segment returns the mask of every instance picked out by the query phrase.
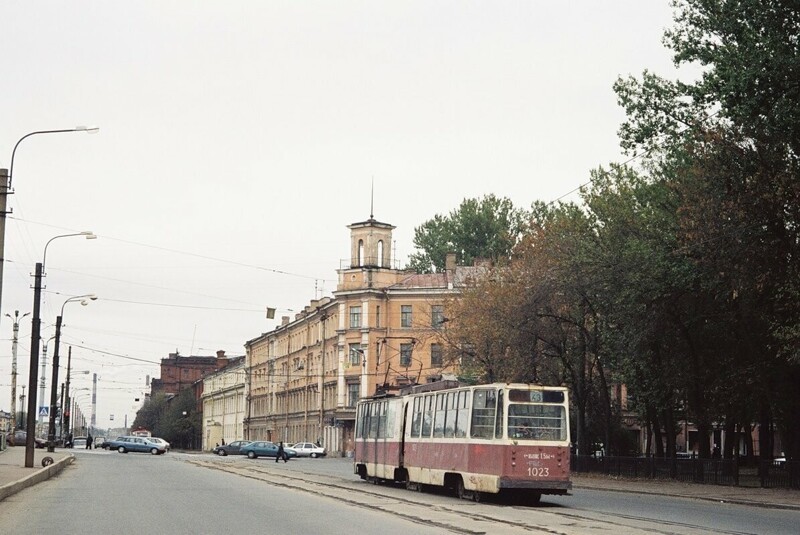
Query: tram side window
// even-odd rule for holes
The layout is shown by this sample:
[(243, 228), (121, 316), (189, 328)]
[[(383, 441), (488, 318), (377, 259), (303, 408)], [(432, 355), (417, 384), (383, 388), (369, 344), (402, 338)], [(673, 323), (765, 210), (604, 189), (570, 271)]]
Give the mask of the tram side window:
[(455, 438), (462, 438), (466, 437), (469, 418), (468, 391), (465, 390), (458, 392), (457, 407), (457, 418), (455, 432)]
[(447, 438), (453, 438), (455, 433), (456, 420), (457, 416), (456, 408), (457, 392), (448, 392), (446, 399), (446, 407), (447, 411), (446, 413), (444, 435)]
[(379, 416), (379, 403), (374, 403), (370, 405), (369, 424), (369, 438), (378, 438)]
[(441, 393), (436, 395), (436, 408), (433, 433), (434, 438), (440, 438), (444, 436), (444, 430), (446, 411), (445, 394)]
[(493, 438), (494, 434), (496, 407), (496, 391), (493, 389), (475, 389), (473, 396), (472, 414), (471, 425), (471, 437), (476, 438)]
[(495, 421), (495, 438), (502, 438), (503, 436), (504, 427), (503, 423), (504, 419), (504, 410), (503, 391), (502, 389), (498, 391), (497, 414)]
[(356, 438), (364, 438), (364, 412), (365, 404), (359, 404), (357, 410), (357, 421), (356, 434)]
[(423, 398), (418, 397), (414, 399), (413, 406), (412, 421), (410, 433), (410, 437), (419, 437), (422, 425), (422, 404)]
[(397, 404), (386, 402), (386, 409), (385, 422), (384, 433), (383, 433), (386, 438), (394, 438), (394, 432), (396, 412)]
[(423, 421), (421, 433), (421, 438), (429, 438), (431, 435), (433, 424), (433, 409), (434, 395), (428, 395), (424, 397), (424, 406)]

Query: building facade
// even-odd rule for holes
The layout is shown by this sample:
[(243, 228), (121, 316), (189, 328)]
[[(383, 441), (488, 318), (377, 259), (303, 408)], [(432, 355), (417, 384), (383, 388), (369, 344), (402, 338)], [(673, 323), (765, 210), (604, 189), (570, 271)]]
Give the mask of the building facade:
[(230, 358), (227, 366), (204, 377), (201, 396), (202, 414), (202, 450), (210, 450), (223, 441), (227, 443), (242, 439), (244, 435), (246, 373), (244, 357)]
[(248, 440), (319, 441), (334, 455), (352, 453), (356, 402), (361, 398), (409, 384), (434, 381), (453, 371), (445, 357), (441, 330), (446, 300), (458, 294), (469, 277), (476, 275), (481, 268), (455, 266), (455, 255), (449, 255), (445, 272), (433, 274), (418, 274), (392, 267), (390, 248), (393, 226), (371, 219), (350, 225), (350, 256), (338, 270), (338, 285), (333, 297), (313, 301), (293, 318), (284, 317), (280, 326), (245, 343), (248, 380), (244, 438)]
[(192, 387), (194, 383), (201, 380), (206, 374), (214, 372), (228, 365), (228, 360), (225, 356), (225, 352), (220, 350), (213, 356), (182, 356), (177, 353), (170, 353), (167, 358), (161, 359), (160, 372), (160, 377), (151, 379), (151, 396), (160, 393), (176, 395), (184, 389)]

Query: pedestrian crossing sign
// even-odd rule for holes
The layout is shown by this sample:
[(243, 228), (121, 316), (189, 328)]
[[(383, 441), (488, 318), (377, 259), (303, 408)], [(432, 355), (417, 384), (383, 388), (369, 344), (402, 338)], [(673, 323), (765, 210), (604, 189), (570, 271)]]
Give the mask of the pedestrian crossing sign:
[(39, 409), (39, 416), (49, 416), (49, 407), (47, 406), (41, 406)]

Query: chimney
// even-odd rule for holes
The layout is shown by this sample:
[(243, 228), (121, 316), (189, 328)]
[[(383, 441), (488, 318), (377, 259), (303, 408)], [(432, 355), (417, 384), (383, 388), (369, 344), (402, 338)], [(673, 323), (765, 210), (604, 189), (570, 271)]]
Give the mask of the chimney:
[(446, 258), (445, 267), (446, 271), (451, 272), (455, 270), (456, 266), (456, 254), (451, 252), (446, 254)]
[(216, 353), (216, 355), (218, 359), (222, 359), (225, 358), (225, 351), (223, 350), (217, 350)]
[(289, 324), (290, 320), (290, 317), (288, 316), (282, 316), (281, 319), (281, 326), (285, 326)]

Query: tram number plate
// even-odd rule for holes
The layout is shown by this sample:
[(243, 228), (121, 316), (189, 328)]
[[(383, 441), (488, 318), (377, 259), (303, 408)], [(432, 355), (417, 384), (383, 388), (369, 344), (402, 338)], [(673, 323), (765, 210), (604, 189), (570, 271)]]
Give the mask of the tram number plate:
[(528, 477), (549, 477), (549, 467), (528, 467)]

